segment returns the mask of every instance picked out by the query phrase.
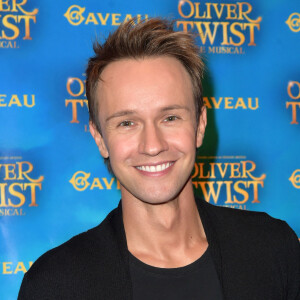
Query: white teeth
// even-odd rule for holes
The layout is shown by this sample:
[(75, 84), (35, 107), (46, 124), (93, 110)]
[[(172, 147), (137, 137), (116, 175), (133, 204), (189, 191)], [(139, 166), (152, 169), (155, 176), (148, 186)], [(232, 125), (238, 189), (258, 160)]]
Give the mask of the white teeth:
[(167, 162), (169, 163), (153, 166), (138, 166), (137, 169), (147, 172), (159, 172), (164, 170), (168, 168), (172, 165), (174, 164), (172, 163), (171, 163)]

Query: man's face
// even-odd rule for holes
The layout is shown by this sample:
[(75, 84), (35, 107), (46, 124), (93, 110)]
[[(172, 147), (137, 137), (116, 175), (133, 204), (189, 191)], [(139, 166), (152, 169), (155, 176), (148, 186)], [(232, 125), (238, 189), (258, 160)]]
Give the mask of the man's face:
[(196, 147), (201, 146), (206, 123), (206, 111), (202, 113), (198, 125), (195, 116), (195, 107), (190, 76), (180, 62), (174, 58), (164, 56), (156, 58), (149, 58), (138, 60), (130, 59), (117, 61), (109, 64), (101, 74), (102, 81), (97, 85), (96, 97), (99, 102), (98, 111), (102, 134), (96, 131), (95, 127), (91, 124), (91, 132), (103, 157), (109, 157), (112, 168), (115, 175), (121, 183), (121, 192), (123, 198), (133, 197), (147, 203), (155, 204), (164, 203), (174, 199), (185, 189), (194, 165)]

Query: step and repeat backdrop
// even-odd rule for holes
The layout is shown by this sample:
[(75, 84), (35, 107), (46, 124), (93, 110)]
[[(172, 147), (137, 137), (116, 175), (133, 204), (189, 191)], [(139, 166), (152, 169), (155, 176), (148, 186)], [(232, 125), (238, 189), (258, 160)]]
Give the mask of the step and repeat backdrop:
[(274, 217), (286, 220), (300, 238), (300, 56), (300, 4), (298, 0), (283, 1), (251, 0), (243, 2), (229, 0), (217, 1), (166, 0), (162, 1), (84, 0), (45, 1), (31, 0), (0, 0), (0, 230), (0, 299), (16, 299), (23, 275), (40, 255), (77, 234), (99, 224), (110, 210), (116, 207), (120, 199), (120, 189), (118, 181), (108, 173), (88, 129), (88, 111), (85, 90), (85, 70), (88, 58), (93, 54), (92, 45), (96, 38), (101, 41), (123, 21), (137, 16), (138, 20), (160, 15), (174, 21), (175, 30), (194, 32), (203, 58), (207, 66), (204, 81), (204, 100), (208, 110), (208, 126), (203, 146), (198, 151), (194, 170), (192, 175), (195, 192), (212, 204), (247, 210), (264, 211)]

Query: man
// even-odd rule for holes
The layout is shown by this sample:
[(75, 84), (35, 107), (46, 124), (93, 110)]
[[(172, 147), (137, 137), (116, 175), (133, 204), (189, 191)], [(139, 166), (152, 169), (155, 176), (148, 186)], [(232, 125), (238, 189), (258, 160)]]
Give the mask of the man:
[(90, 59), (87, 70), (87, 96), (89, 103), (91, 133), (109, 168), (120, 181), (122, 199), (117, 209), (113, 210), (99, 226), (75, 237), (64, 244), (44, 254), (25, 275), (18, 299), (239, 299), (285, 299), (292, 300), (299, 299), (299, 244), (295, 235), (285, 222), (274, 219), (263, 213), (249, 212), (214, 206), (194, 197), (191, 179), (196, 150), (202, 144), (206, 123), (206, 111), (203, 105), (201, 81), (203, 65), (191, 36), (181, 32), (174, 32), (170, 23), (158, 19), (152, 19), (136, 24), (132, 21), (123, 24), (101, 45), (96, 44), (94, 48), (96, 55)]

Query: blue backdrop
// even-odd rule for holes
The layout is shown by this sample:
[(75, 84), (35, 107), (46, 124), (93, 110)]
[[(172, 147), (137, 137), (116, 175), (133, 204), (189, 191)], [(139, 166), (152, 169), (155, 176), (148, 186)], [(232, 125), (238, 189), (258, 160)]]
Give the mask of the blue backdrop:
[(193, 177), (195, 192), (213, 204), (266, 212), (275, 217), (286, 220), (300, 237), (299, 209), (300, 205), (300, 124), (300, 65), (299, 58), (300, 36), (300, 5), (298, 0), (259, 1), (253, 0), (246, 2), (228, 1), (141, 1), (101, 0), (72, 1), (0, 0), (0, 121), (0, 287), (1, 299), (16, 299), (20, 284), (24, 274), (32, 263), (44, 252), (62, 243), (71, 237), (100, 223), (109, 211), (116, 206), (120, 198), (118, 182), (107, 171), (88, 130), (88, 113), (84, 83), (87, 60), (92, 54), (92, 43), (96, 37), (101, 41), (124, 20), (136, 15), (142, 18), (162, 16), (175, 20), (175, 29), (180, 30), (193, 30), (196, 34), (199, 47), (207, 66), (204, 82), (205, 103), (208, 109), (208, 127), (203, 145), (198, 152)]

